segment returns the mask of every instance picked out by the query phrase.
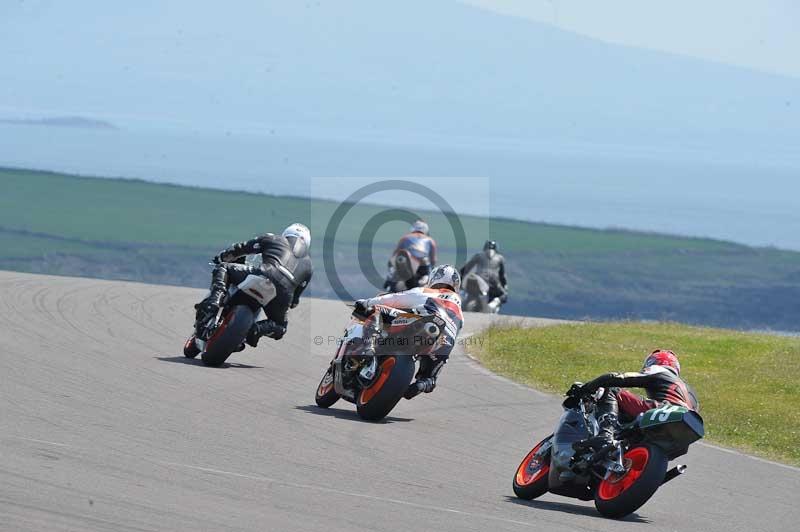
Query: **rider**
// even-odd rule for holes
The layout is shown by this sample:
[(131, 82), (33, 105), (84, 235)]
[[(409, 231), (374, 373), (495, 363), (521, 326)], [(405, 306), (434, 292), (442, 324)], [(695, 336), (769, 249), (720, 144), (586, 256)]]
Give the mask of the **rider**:
[[(420, 265), (412, 278), (405, 281), (407, 289), (414, 288), (425, 285), (431, 270), (436, 264), (437, 258), (437, 245), (434, 239), (429, 236), (429, 225), (422, 220), (417, 220), (412, 225), (409, 232), (398, 241), (393, 257), (402, 250), (406, 250), (420, 260)], [(392, 289), (393, 281), (390, 274), (384, 285), (384, 289), (388, 290)], [(393, 267), (392, 259), (389, 261), (389, 268)]]
[[(641, 371), (628, 373), (610, 373), (602, 375), (585, 384), (574, 383), (567, 395), (588, 395), (603, 387), (605, 391), (598, 402), (598, 419), (600, 430), (595, 442), (602, 444), (613, 443), (614, 430), (617, 426), (617, 417), (621, 413), (626, 420), (632, 420), (641, 413), (668, 404), (684, 407), (695, 411), (699, 410), (699, 404), (692, 390), (680, 377), (680, 364), (676, 355), (671, 351), (658, 349), (646, 357)], [(643, 388), (647, 394), (646, 398), (619, 388)]]
[[(216, 265), (213, 270), (210, 294), (196, 306), (195, 338), (199, 333), (200, 326), (211, 317), (216, 315), (222, 305), (230, 283), (239, 284), (249, 275), (260, 275), (269, 279), (275, 287), (276, 295), (264, 308), (267, 319), (256, 322), (248, 333), (246, 340), (249, 345), (256, 347), (260, 336), (267, 336), (277, 340), (281, 339), (285, 333), (288, 322), (286, 317), (288, 309), (298, 305), (301, 294), (308, 285), (312, 275), (312, 264), (309, 252), (311, 237), (309, 229), (304, 224), (294, 223), (286, 228), (281, 235), (268, 233), (245, 242), (237, 243), (219, 253), (213, 260)], [(232, 262), (246, 255), (260, 253), (262, 258), (262, 264), (258, 267)]]
[(411, 399), (420, 393), (431, 393), (436, 385), (438, 375), (447, 361), (450, 353), (455, 345), (459, 333), (463, 325), (463, 318), (459, 293), (461, 281), (458, 271), (451, 265), (442, 265), (433, 269), (426, 286), (364, 300), (357, 300), (354, 314), (364, 316), (369, 308), (378, 305), (401, 309), (424, 316), (437, 316), (443, 323), (442, 332), (429, 356), (421, 357), (419, 370), (416, 375), (416, 381), (410, 385), (405, 395), (405, 399)]
[(488, 296), (490, 302), (497, 297), (503, 305), (507, 302), (508, 284), (505, 273), (505, 261), (503, 256), (497, 252), (497, 243), (492, 240), (487, 240), (484, 245), (482, 253), (477, 253), (461, 268), (460, 273), (463, 279), (474, 268), (478, 276), (484, 279), (490, 285)]

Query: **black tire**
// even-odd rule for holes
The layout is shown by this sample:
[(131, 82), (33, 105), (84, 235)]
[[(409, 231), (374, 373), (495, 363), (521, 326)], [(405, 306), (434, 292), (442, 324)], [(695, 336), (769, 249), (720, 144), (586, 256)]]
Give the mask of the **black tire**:
[[(356, 403), (358, 415), (363, 419), (369, 421), (379, 421), (389, 414), (396, 405), (403, 397), (413, 379), (415, 368), (415, 362), (413, 356), (403, 355), (388, 355), (381, 358), (380, 362), (381, 372), (372, 387), (360, 391), (357, 397)], [(365, 396), (370, 398), (367, 400), (363, 400)]]
[(316, 405), (322, 408), (328, 408), (337, 402), (341, 398), (335, 390), (333, 386), (333, 368), (331, 365), (327, 370), (319, 384), (315, 396)]
[(220, 366), (226, 361), (228, 357), (240, 347), (253, 324), (256, 316), (251, 309), (242, 305), (237, 305), (230, 310), (207, 342), (206, 349), (202, 354), (202, 361), (209, 366)]
[[(626, 463), (630, 459), (632, 466), (626, 474), (615, 481), (601, 481), (597, 488), (595, 495), (595, 505), (598, 511), (603, 515), (610, 518), (622, 518), (634, 512), (646, 503), (663, 483), (667, 468), (668, 460), (664, 452), (658, 447), (651, 444), (637, 444), (629, 449), (625, 454)], [(639, 471), (638, 476), (629, 487), (612, 497), (617, 489), (615, 486), (622, 486), (625, 476), (629, 475), (637, 468), (637, 459), (632, 460), (635, 452), (637, 456), (643, 453), (647, 455), (646, 461)]]
[(551, 450), (548, 449), (539, 461), (540, 467), (536, 471), (534, 478), (527, 480), (525, 474), (530, 472), (528, 469), (530, 462), (540, 447), (552, 440), (553, 436), (552, 434), (533, 447), (520, 464), (515, 473), (513, 481), (513, 489), (516, 496), (521, 499), (526, 500), (531, 500), (539, 497), (548, 492), (548, 475), (550, 466)]

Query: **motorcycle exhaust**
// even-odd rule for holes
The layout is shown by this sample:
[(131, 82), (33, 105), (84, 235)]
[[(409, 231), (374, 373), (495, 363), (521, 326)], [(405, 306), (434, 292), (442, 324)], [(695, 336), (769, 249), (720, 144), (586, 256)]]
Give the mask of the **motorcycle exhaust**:
[(424, 330), (427, 335), (432, 338), (439, 336), (440, 332), (440, 328), (435, 324), (431, 322), (425, 324)]
[(679, 465), (666, 472), (664, 480), (661, 484), (665, 484), (670, 481), (685, 473), (687, 469), (687, 465)]

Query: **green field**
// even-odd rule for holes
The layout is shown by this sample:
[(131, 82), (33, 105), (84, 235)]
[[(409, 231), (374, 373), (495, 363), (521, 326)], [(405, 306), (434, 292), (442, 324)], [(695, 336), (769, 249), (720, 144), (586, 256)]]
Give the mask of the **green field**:
[(576, 324), (527, 329), (511, 328), (494, 328), (486, 331), (478, 357), (491, 370), (520, 382), (555, 393), (564, 393), (573, 381), (587, 382), (598, 375), (612, 371), (634, 371), (640, 368), (645, 355), (656, 348), (672, 349), (680, 356), (683, 377), (697, 390), (706, 427), (708, 440), (800, 466), (800, 411), (796, 408), (800, 397), (800, 338), (789, 338), (667, 323), (614, 322)]
[[(726, 242), (612, 230), (607, 231), (462, 216), (471, 252), (478, 250), (487, 236), (497, 239), (507, 259), (512, 293), (506, 312), (578, 319), (641, 318), (743, 328), (797, 329), (800, 312), (800, 253), (744, 246)], [(296, 220), (309, 224), (315, 236), (313, 255), (320, 273), (322, 235), (337, 204), (333, 202), (166, 185), (130, 180), (86, 178), (43, 172), (0, 169), (0, 268), (45, 273), (90, 276), (196, 286), (208, 284), (208, 258), (230, 243), (270, 230), (275, 231)], [(367, 295), (374, 290), (364, 283), (357, 262), (357, 241), (366, 221), (385, 208), (360, 204), (345, 220), (336, 237), (336, 266), (346, 285), (360, 287), (359, 295)], [(377, 269), (383, 274), (387, 257), (406, 225), (396, 221), (380, 229), (371, 253)], [(442, 214), (425, 213), (441, 246), (443, 261), (455, 261), (455, 245), (447, 222)], [(316, 276), (309, 293), (330, 298), (334, 295), (324, 274)]]

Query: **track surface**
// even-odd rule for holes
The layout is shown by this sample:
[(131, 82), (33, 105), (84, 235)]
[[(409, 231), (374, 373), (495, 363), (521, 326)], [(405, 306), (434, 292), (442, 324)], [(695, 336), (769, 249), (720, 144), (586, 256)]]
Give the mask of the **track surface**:
[[(184, 530), (368, 531), (447, 530), (697, 530), (712, 531), (795, 530), (800, 517), (800, 471), (706, 446), (695, 446), (687, 458), (689, 473), (662, 488), (653, 500), (624, 523), (601, 519), (590, 504), (548, 495), (538, 502), (524, 503), (512, 498), (511, 476), (532, 442), (550, 431), (559, 414), (559, 400), (493, 376), (458, 352), (445, 369), (437, 393), (400, 404), (385, 424), (369, 424), (358, 421), (350, 404), (340, 403), (328, 412), (312, 407), (314, 391), (331, 354), (331, 345), (315, 345), (313, 337), (336, 335), (347, 320), (347, 311), (339, 302), (305, 301), (292, 315), (289, 335), (280, 343), (262, 339), (262, 347), (233, 356), (228, 367), (213, 369), (183, 360), (180, 350), (192, 318), (191, 306), (202, 294), (198, 290), (0, 272), (0, 530), (111, 530), (115, 531)], [(467, 334), (487, 321), (481, 316), (469, 320)]]

